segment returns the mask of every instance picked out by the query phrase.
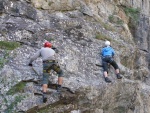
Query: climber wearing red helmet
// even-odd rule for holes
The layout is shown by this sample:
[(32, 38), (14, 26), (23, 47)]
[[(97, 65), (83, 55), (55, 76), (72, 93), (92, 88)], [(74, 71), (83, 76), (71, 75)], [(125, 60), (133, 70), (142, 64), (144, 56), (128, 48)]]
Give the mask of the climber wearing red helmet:
[(52, 46), (53, 45), (49, 42), (45, 42), (44, 47), (48, 47), (51, 48)]
[(41, 56), (42, 57), (43, 65), (43, 82), (42, 80), (43, 84), (42, 86), (43, 94), (43, 102), (45, 103), (47, 100), (46, 94), (48, 86), (48, 80), (50, 73), (51, 70), (55, 70), (53, 71), (57, 72), (58, 76), (58, 80), (57, 91), (59, 93), (61, 93), (61, 86), (63, 82), (63, 73), (55, 59), (55, 52), (52, 48), (52, 44), (50, 42), (46, 42), (45, 44), (44, 42), (44, 47), (37, 51), (31, 58), (29, 62), (29, 66), (32, 66), (32, 62), (37, 59), (37, 58)]

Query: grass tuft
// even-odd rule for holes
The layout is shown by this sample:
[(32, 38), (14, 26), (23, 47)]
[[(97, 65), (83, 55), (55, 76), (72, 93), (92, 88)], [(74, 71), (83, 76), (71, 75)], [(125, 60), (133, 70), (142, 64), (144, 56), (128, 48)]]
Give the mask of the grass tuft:
[(20, 46), (21, 45), (17, 42), (13, 42), (5, 41), (0, 41), (0, 49), (14, 50), (16, 48)]
[(96, 39), (106, 41), (106, 40), (110, 41), (113, 40), (109, 37), (107, 37), (107, 36), (100, 33), (96, 34), (96, 38), (95, 36)]
[(26, 83), (24, 82), (19, 82), (19, 83), (12, 87), (6, 94), (9, 95), (13, 95), (18, 92), (23, 92), (23, 90), (26, 85)]

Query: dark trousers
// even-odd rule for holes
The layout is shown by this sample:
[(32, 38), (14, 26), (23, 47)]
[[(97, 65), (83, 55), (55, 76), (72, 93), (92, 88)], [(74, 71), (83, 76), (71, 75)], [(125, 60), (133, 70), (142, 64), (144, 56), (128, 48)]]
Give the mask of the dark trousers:
[(111, 56), (107, 56), (109, 57), (103, 57), (102, 60), (102, 64), (104, 71), (107, 71), (108, 73), (108, 64), (112, 65), (116, 71), (116, 69), (120, 69), (119, 68), (117, 64)]

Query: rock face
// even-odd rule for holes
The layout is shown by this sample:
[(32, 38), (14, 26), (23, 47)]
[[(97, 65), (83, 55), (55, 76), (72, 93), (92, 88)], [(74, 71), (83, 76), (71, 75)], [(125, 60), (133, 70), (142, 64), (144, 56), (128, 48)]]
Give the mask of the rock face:
[[(149, 84), (150, 80), (149, 63), (149, 50), (150, 46), (149, 41), (149, 0), (86, 0), (7, 0), (1, 0), (0, 3), (0, 66), (0, 113), (22, 113), (20, 112), (30, 113), (81, 113), (150, 113), (150, 88)], [(33, 62), (33, 68), (28, 66), (30, 56), (32, 56), (38, 49), (42, 47), (45, 41), (51, 41), (58, 50), (57, 57), (59, 63), (64, 72), (64, 79), (62, 96), (58, 95), (55, 90), (57, 82), (57, 75), (52, 71), (49, 79), (48, 100), (47, 104), (42, 103), (41, 89), (42, 69), (42, 60), (39, 58)], [(105, 40), (109, 40), (116, 51), (115, 59), (120, 67), (121, 74), (124, 78), (118, 81), (112, 67), (109, 70), (109, 76), (113, 83), (109, 84), (105, 83), (103, 76), (103, 72), (100, 53)]]

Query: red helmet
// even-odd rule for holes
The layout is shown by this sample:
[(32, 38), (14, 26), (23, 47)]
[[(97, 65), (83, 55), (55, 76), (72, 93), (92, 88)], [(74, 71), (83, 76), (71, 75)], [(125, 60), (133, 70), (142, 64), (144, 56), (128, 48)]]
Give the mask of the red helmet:
[(49, 42), (45, 42), (44, 47), (48, 47), (51, 48), (52, 46), (53, 45)]

